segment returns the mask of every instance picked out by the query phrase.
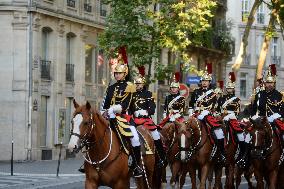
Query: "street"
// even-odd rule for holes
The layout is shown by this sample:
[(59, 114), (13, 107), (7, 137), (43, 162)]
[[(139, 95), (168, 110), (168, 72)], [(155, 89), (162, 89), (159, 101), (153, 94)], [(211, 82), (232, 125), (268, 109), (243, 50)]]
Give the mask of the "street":
[[(22, 162), (18, 162), (14, 164), (14, 176), (10, 176), (10, 166), (9, 162), (0, 162), (0, 189), (42, 189), (46, 188), (53, 189), (84, 189), (84, 175), (79, 173), (77, 170), (80, 166), (83, 160), (73, 159), (67, 160), (62, 160), (58, 178), (56, 175), (57, 161), (42, 161)], [(191, 188), (190, 180), (188, 176), (184, 188), (189, 189)], [(242, 184), (240, 188), (242, 189), (246, 189), (247, 187), (246, 181), (243, 180)], [(132, 178), (131, 180), (131, 188), (136, 188)], [(170, 179), (170, 172), (168, 168), (167, 173), (168, 177), (167, 178), (168, 182)], [(100, 187), (100, 189), (106, 189), (109, 187)], [(167, 184), (167, 189), (171, 188), (169, 184)], [(222, 181), (224, 183), (225, 176), (223, 176)]]

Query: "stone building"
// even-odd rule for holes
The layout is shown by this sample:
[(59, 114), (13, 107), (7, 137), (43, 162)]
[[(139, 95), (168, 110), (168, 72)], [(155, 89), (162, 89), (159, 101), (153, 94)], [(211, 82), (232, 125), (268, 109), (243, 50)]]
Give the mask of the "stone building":
[(73, 109), (72, 99), (75, 99), (82, 104), (87, 98), (94, 106), (98, 106), (102, 99), (109, 75), (107, 62), (98, 44), (98, 35), (103, 30), (108, 7), (99, 0), (0, 0), (0, 26), (1, 30), (0, 37), (0, 106), (0, 126), (1, 130), (0, 137), (0, 160), (8, 160), (11, 156), (10, 142), (14, 141), (14, 159), (18, 160), (33, 159), (55, 159), (59, 150), (58, 145), (62, 143), (64, 151), (63, 156), (67, 155), (65, 150), (69, 137), (71, 113)]

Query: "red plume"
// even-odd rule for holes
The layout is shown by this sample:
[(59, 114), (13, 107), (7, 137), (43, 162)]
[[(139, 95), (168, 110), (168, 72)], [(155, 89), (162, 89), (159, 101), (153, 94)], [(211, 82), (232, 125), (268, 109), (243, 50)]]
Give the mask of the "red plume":
[(180, 81), (180, 73), (179, 72), (175, 72), (175, 81), (178, 82)]
[(143, 78), (145, 75), (145, 67), (144, 66), (140, 66), (139, 68), (138, 66), (139, 73)]
[(234, 82), (236, 81), (235, 73), (234, 72), (230, 72), (229, 75), (231, 81)]
[(224, 87), (224, 81), (223, 80), (219, 80), (218, 82), (219, 84), (219, 88), (223, 89)]
[(212, 74), (212, 63), (208, 63), (206, 64), (207, 72), (208, 74)]
[(127, 56), (126, 51), (126, 47), (124, 46), (122, 47), (120, 47), (118, 53), (121, 54), (123, 60), (125, 64), (128, 64)]
[(275, 76), (276, 76), (276, 71), (277, 73), (276, 69), (276, 65), (274, 64), (270, 64), (272, 65), (269, 65), (271, 72), (272, 75)]

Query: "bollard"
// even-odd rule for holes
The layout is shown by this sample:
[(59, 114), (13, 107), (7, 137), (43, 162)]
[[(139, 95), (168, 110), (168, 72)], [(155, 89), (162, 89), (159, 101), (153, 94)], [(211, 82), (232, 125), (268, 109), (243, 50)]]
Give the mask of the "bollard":
[(62, 143), (62, 141), (60, 145), (59, 158), (58, 160), (57, 171), (56, 175), (58, 178), (59, 174), (59, 170), (61, 157)]
[(12, 139), (12, 144), (11, 149), (12, 147), (11, 152), (11, 176), (13, 176), (13, 145), (14, 143)]

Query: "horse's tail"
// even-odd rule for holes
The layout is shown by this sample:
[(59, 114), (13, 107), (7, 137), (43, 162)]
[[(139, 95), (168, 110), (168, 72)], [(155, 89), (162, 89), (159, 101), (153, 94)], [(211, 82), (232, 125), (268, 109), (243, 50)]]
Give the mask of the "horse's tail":
[[(159, 168), (158, 166), (158, 162), (159, 161), (155, 161), (154, 172), (153, 171), (152, 184), (152, 188), (155, 189), (161, 189), (163, 180), (163, 172), (166, 171), (166, 168)], [(157, 153), (155, 156), (156, 156), (156, 160), (158, 159)]]

